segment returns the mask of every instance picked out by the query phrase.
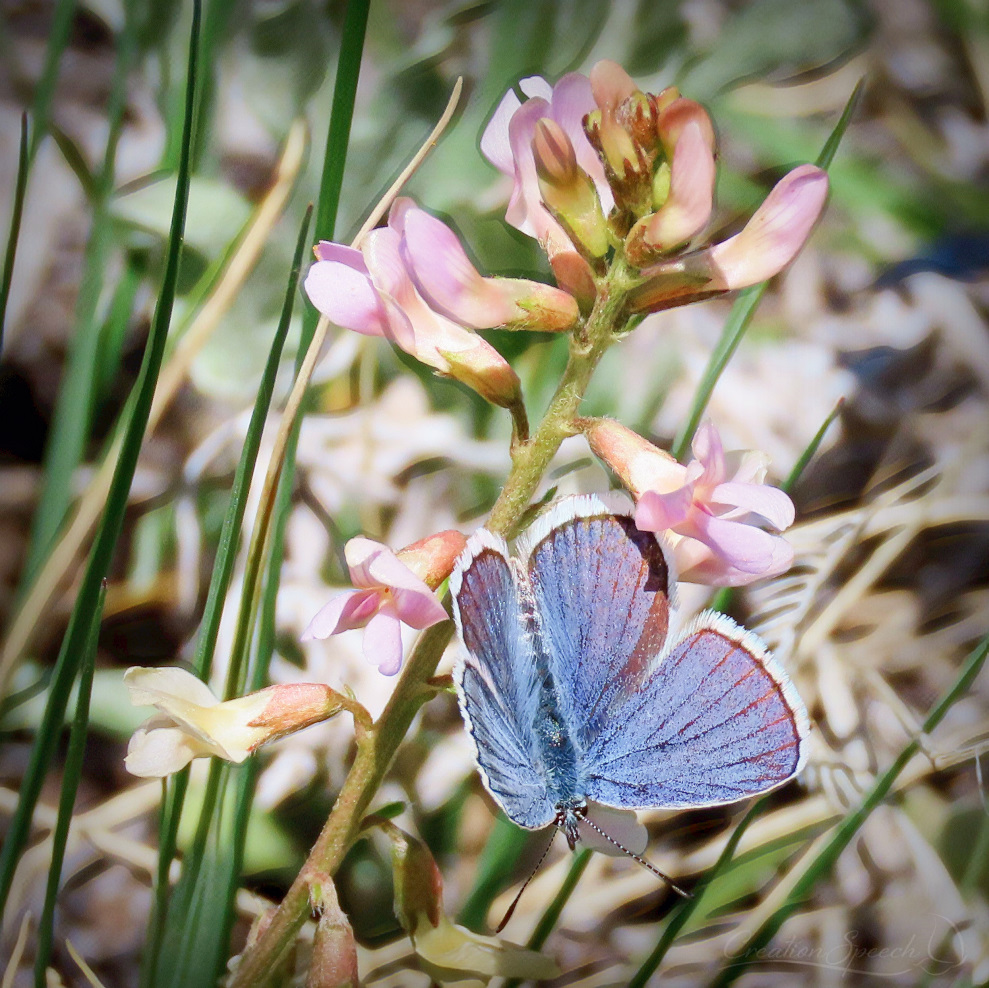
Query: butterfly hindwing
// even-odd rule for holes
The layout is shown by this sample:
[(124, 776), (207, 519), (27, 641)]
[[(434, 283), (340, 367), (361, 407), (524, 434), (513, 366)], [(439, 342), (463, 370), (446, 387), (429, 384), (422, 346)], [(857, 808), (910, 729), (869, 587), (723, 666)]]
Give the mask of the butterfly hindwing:
[(613, 806), (632, 808), (700, 807), (728, 803), (775, 788), (797, 773), (806, 757), (807, 713), (787, 677), (756, 637), (722, 615), (707, 611), (694, 621), (682, 638), (662, 657), (651, 676), (614, 711), (610, 721), (584, 755), (588, 797)]
[(541, 754), (534, 727), (539, 710), (540, 681), (535, 652), (538, 647), (529, 597), (502, 539), (481, 528), (468, 542), (450, 579), (456, 623), (466, 650), (454, 669), (461, 712), (475, 748), (476, 758), (488, 791), (517, 824), (530, 828), (544, 827), (554, 819), (555, 811), (548, 798)]

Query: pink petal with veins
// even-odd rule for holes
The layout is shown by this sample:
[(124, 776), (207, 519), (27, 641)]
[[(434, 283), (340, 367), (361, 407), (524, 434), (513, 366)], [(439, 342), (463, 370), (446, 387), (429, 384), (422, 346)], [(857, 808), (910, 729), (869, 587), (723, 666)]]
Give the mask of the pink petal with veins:
[(713, 154), (699, 122), (691, 121), (684, 128), (677, 142), (672, 163), (670, 192), (667, 200), (648, 222), (644, 239), (648, 245), (659, 250), (669, 250), (685, 243), (701, 231), (709, 221), (712, 209), (715, 177), (715, 163)]
[(347, 541), (344, 552), (352, 584), (356, 587), (363, 588), (376, 588), (381, 586), (383, 581), (377, 579), (372, 572), (372, 565), (377, 557), (390, 551), (387, 547), (380, 543), (362, 536), (358, 536)]
[(432, 598), (433, 594), (422, 580), (411, 571), (405, 564), (400, 561), (390, 549), (382, 547), (381, 551), (371, 559), (368, 568), (372, 578), (377, 586), (398, 590), (414, 592)]
[(394, 596), (398, 615), (403, 623), (417, 630), (421, 630), (448, 619), (448, 614), (432, 592), (427, 587), (425, 592), (415, 591), (404, 589), (395, 589)]
[(497, 280), (484, 278), (472, 264), (454, 232), (445, 224), (421, 209), (410, 209), (401, 217), (402, 257), (419, 290), (433, 309), (455, 321), (476, 328), (489, 328), (511, 322), (517, 314), (517, 309), (509, 294), (500, 289)]
[(310, 269), (305, 280), (305, 290), (310, 300), (317, 310), (339, 326), (367, 335), (382, 336), (389, 335), (386, 310), (368, 275), (345, 263), (327, 260), (316, 262)]
[[(691, 444), (691, 449), (697, 463), (703, 467), (702, 471), (697, 477), (697, 484), (711, 486), (721, 483), (725, 478), (725, 461), (723, 447), (718, 431), (710, 420), (705, 420), (697, 430)], [(688, 475), (690, 475), (692, 463), (688, 467)]]
[(789, 172), (773, 189), (765, 201), (739, 234), (711, 248), (709, 256), (714, 269), (714, 285), (729, 290), (750, 286), (768, 279), (788, 265), (803, 246), (824, 206), (828, 189), (828, 177), (824, 171), (814, 165), (802, 165)]
[(501, 172), (511, 176), (514, 172), (514, 161), (509, 136), (509, 125), (513, 115), (521, 105), (521, 101), (513, 90), (509, 90), (505, 94), (483, 131), (480, 141), (480, 149), (485, 158)]
[(368, 276), (368, 270), (361, 251), (351, 247), (329, 241), (320, 241), (313, 250), (319, 261), (331, 261), (344, 264), (363, 274)]
[(763, 578), (780, 571), (773, 568), (788, 549), (791, 560), (793, 551), (781, 536), (773, 535), (753, 526), (721, 519), (702, 512), (694, 512), (689, 536), (703, 542), (730, 567), (751, 575), (753, 579)]

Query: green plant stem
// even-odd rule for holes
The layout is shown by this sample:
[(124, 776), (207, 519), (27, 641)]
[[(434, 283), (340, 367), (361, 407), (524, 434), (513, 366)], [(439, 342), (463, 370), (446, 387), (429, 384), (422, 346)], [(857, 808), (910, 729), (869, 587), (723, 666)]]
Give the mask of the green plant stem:
[(571, 340), (569, 358), (562, 378), (543, 420), (531, 440), (516, 444), (512, 452), (513, 464), (509, 477), (491, 512), (485, 527), (500, 534), (512, 535), (523, 516), (545, 472), (563, 441), (580, 431), (576, 424), (579, 408), (593, 373), (604, 354), (624, 327), (626, 319), (624, 290), (627, 273), (620, 264), (599, 287), (597, 299), (580, 338), (575, 335)]

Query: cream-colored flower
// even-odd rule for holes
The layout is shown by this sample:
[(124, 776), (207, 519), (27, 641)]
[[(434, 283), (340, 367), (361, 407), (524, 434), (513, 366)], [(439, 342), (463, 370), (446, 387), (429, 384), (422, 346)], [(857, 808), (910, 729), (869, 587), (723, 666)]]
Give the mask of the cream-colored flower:
[(420, 965), (433, 980), (441, 984), (464, 982), (487, 982), (491, 977), (520, 978), (537, 980), (559, 976), (560, 971), (555, 959), (497, 938), (477, 934), (450, 921), (445, 913), (441, 913), (438, 925), (433, 926), (424, 915), (412, 937)]
[(309, 683), (272, 686), (252, 694), (221, 702), (205, 683), (186, 670), (175, 667), (152, 668), (132, 667), (123, 676), (133, 704), (155, 706), (160, 712), (136, 731), (129, 744), (124, 766), (133, 774), (142, 777), (162, 777), (184, 768), (193, 758), (215, 756), (240, 764), (260, 745), (330, 717), (340, 711), (339, 695), (326, 685)]

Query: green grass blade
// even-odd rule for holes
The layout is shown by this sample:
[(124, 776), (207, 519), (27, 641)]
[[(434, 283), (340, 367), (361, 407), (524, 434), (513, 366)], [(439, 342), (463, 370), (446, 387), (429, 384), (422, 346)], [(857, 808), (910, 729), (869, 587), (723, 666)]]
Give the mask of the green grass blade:
[[(120, 454), (109, 488), (106, 505), (80, 585), (79, 591), (54, 669), (49, 694), (22, 784), (18, 803), (0, 855), (0, 914), (6, 905), (16, 865), (27, 840), (34, 809), (59, 736), (68, 699), (89, 634), (89, 622), (110, 564), (121, 528), (160, 369), (173, 307), (188, 197), (189, 179), (188, 152), (180, 160), (166, 263), (162, 286), (125, 426)], [(196, 73), (195, 42), (199, 24), (199, 0), (194, 0), (193, 37), (187, 77), (185, 132), (191, 135)]]
[(348, 0), (343, 24), (341, 46), (334, 87), (327, 141), (324, 155), (314, 231), (317, 239), (333, 239), (347, 154), (340, 151), (348, 147), (370, 4), (370, 0)]
[(37, 949), (35, 959), (35, 988), (46, 988), (46, 972), (52, 956), (55, 906), (60, 884), (67, 840), (81, 774), (89, 721), (89, 711), (99, 634), (106, 593), (106, 581), (103, 581), (95, 607), (90, 618), (87, 639), (82, 657), (78, 696), (65, 763), (56, 825), (52, 837), (52, 854), (44, 903), (39, 923)]
[(692, 899), (682, 899), (670, 916), (656, 947), (629, 982), (628, 988), (645, 988), (650, 978), (659, 967), (673, 942), (701, 904), (705, 890), (713, 885), (730, 864), (742, 837), (749, 826), (762, 811), (767, 803), (766, 797), (762, 797), (750, 807), (731, 835), (717, 861), (701, 884), (695, 889)]
[(21, 116), (21, 127), (19, 149), (18, 167), (13, 198), (9, 236), (5, 253), (3, 270), (0, 276), (0, 354), (2, 354), (6, 311), (12, 279), (23, 209), (29, 167), (27, 114)]
[(49, 32), (43, 70), (35, 91), (32, 109), (33, 129), (29, 155), (32, 160), (42, 139), (48, 131), (51, 107), (57, 82), (61, 59), (69, 40), (76, 7), (76, 0), (57, 0)]
[(108, 315), (100, 332), (97, 395), (106, 395), (111, 393), (120, 372), (126, 335), (134, 315), (138, 292), (146, 275), (145, 264), (139, 255), (129, 257), (110, 304)]
[(710, 358), (700, 383), (689, 414), (681, 426), (674, 440), (671, 452), (675, 458), (682, 461), (687, 452), (709, 402), (715, 386), (741, 341), (768, 286), (767, 281), (742, 290), (733, 305), (720, 338)]
[[(785, 922), (807, 898), (817, 883), (829, 875), (840, 854), (850, 843), (869, 815), (887, 796), (903, 769), (920, 749), (919, 738), (911, 741), (874, 785), (857, 810), (847, 816), (837, 827), (833, 835), (812, 864), (793, 886), (786, 900), (736, 953), (738, 961), (725, 966), (711, 983), (712, 988), (725, 988), (745, 973), (750, 964), (769, 943)], [(970, 654), (956, 680), (932, 709), (922, 727), (922, 735), (931, 733), (958, 699), (967, 691), (979, 673), (989, 653), (989, 635)]]
[(830, 166), (847, 129), (855, 115), (864, 93), (866, 81), (864, 77), (858, 81), (851, 94), (835, 127), (826, 142), (816, 161), (817, 166), (827, 170)]
[(803, 473), (818, 451), (828, 430), (837, 417), (844, 403), (843, 396), (837, 402), (795, 464), (790, 473), (780, 486), (781, 490), (788, 494), (793, 490)]
[(458, 922), (476, 932), (482, 929), (492, 902), (506, 886), (507, 880), (524, 849), (528, 837), (527, 832), (510, 822), (503, 814), (499, 814), (481, 854), (474, 886), (458, 914)]
[[(292, 442), (286, 452), (286, 457), (275, 500), (274, 517), (261, 602), (255, 659), (250, 675), (249, 690), (254, 691), (266, 686), (271, 660), (274, 654), (276, 629), (275, 620), (277, 594), (284, 551), (285, 528), (291, 511), (295, 461), (295, 446)], [(229, 944), (235, 914), (232, 907), (239, 884), (247, 838), (247, 832), (260, 766), (258, 759), (252, 759), (239, 774), (235, 805), (232, 842), (236, 855), (229, 878), (227, 919), (222, 942)], [(287, 330), (306, 246), (312, 209), (310, 205), (301, 229), (283, 310), (283, 319)]]
[[(343, 25), (340, 54), (338, 59), (328, 131), (316, 208), (314, 233), (316, 239), (333, 240), (347, 154), (367, 24), (370, 0), (348, 0)], [(307, 299), (304, 311), (297, 370), (313, 337), (319, 314), (313, 305)]]
[(118, 35), (115, 69), (107, 110), (109, 129), (102, 165), (93, 189), (93, 214), (78, 297), (69, 352), (46, 444), (42, 490), (32, 523), (32, 530), (21, 582), (22, 594), (36, 576), (68, 512), (72, 499), (72, 477), (83, 459), (90, 432), (99, 381), (100, 337), (97, 310), (104, 283), (104, 275), (114, 236), (108, 205), (114, 186), (116, 152), (126, 104), (128, 76), (137, 54), (134, 15), (128, 14)]
[[(685, 456), (719, 378), (733, 355), (750, 324), (756, 309), (767, 287), (768, 281), (743, 290), (733, 305), (721, 337), (710, 359), (698, 388), (690, 413), (675, 437), (671, 452), (680, 461)], [(826, 170), (833, 161), (835, 154), (860, 102), (864, 89), (864, 79), (857, 84), (847, 102), (840, 118), (824, 145), (815, 163)]]

